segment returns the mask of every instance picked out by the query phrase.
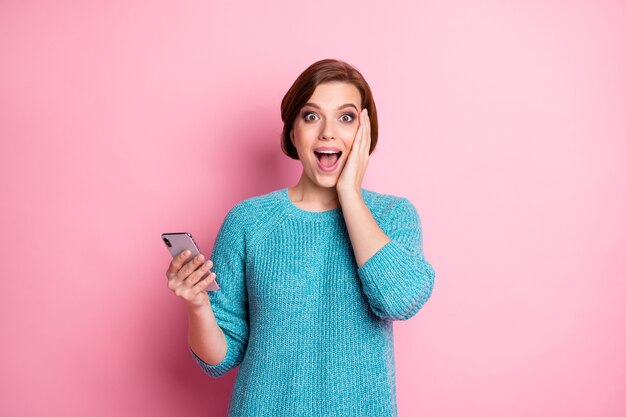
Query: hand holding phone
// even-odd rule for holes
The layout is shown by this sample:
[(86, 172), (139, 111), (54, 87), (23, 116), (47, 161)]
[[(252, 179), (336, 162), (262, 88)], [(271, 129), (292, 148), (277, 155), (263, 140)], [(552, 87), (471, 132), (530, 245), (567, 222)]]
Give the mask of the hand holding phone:
[(205, 261), (204, 257), (201, 253), (191, 234), (184, 232), (179, 233), (165, 233), (161, 236), (163, 241), (167, 247), (173, 258), (166, 272), (169, 288), (188, 302), (195, 305), (200, 305), (208, 302), (208, 296), (206, 291), (216, 291), (220, 288), (216, 280), (215, 274), (209, 270), (213, 265), (210, 260)]

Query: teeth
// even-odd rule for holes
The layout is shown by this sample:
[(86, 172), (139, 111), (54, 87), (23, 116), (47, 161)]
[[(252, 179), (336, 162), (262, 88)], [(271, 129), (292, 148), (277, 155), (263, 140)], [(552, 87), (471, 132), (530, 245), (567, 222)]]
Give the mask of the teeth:
[(338, 151), (324, 150), (320, 150), (318, 151), (314, 151), (318, 153), (329, 154), (336, 154), (340, 152)]

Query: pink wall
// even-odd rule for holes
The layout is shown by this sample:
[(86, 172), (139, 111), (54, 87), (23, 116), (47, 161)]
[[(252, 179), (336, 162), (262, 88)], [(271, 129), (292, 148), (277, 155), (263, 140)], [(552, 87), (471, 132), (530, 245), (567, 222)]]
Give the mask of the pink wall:
[(395, 325), (400, 416), (617, 416), (626, 414), (626, 186), (626, 4), (621, 1), (488, 1), (376, 2), (346, 1), (250, 3), (191, 1), (34, 2), (0, 1), (0, 156), (2, 275), (0, 282), (1, 356), (0, 416), (224, 416), (235, 372), (215, 381), (201, 373), (187, 352), (184, 305), (166, 289), (164, 271), (170, 259), (158, 236), (165, 231), (190, 230), (208, 253), (226, 211), (239, 200), (296, 183), (300, 165), (282, 156), (278, 144), (280, 99), (299, 72), (318, 58), (339, 57), (358, 66), (370, 82), (379, 107), (380, 143), (370, 163), (365, 187), (410, 198), (422, 216), (425, 254), (438, 271), (433, 297), (415, 319)]

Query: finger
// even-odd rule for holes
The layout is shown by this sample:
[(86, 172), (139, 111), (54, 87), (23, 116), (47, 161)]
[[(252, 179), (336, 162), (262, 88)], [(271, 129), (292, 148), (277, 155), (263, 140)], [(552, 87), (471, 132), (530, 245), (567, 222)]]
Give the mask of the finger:
[(192, 300), (201, 292), (205, 290), (211, 282), (215, 280), (217, 274), (211, 272), (207, 278), (197, 283), (193, 286), (189, 286), (184, 283), (179, 283), (175, 286), (170, 287), (176, 295), (188, 301)]
[(174, 278), (182, 266), (184, 262), (189, 256), (192, 253), (188, 250), (185, 250), (173, 258), (166, 272), (166, 276), (170, 279)]
[(180, 269), (177, 275), (178, 275), (181, 280), (185, 280), (196, 270), (201, 267), (205, 259), (202, 254), (198, 254)]
[(363, 126), (361, 113), (360, 115), (359, 113), (357, 130), (355, 133), (354, 139), (353, 143), (356, 142), (361, 134)]
[(365, 136), (367, 140), (368, 144), (372, 142), (372, 123), (370, 119), (370, 114), (369, 110), (365, 109)]
[(367, 153), (369, 156), (369, 152), (371, 145), (372, 147), (372, 122), (370, 119), (370, 113), (368, 109), (367, 114), (366, 122), (367, 126)]
[[(190, 296), (190, 300), (198, 304), (202, 304), (206, 302), (206, 299), (210, 296), (206, 289), (211, 282), (205, 283), (205, 281), (209, 280), (209, 276), (208, 278), (199, 283), (194, 286), (190, 291), (192, 295)], [(216, 278), (212, 278), (211, 281)]]
[(368, 110), (364, 108), (363, 112), (364, 126), (363, 136), (362, 151), (362, 157), (366, 159), (369, 154), (369, 147), (371, 142), (370, 129)]
[(359, 138), (361, 134), (361, 128), (360, 126), (357, 130), (355, 137), (350, 147), (350, 149), (347, 156), (346, 164), (350, 163), (351, 160), (355, 158), (356, 155), (355, 155), (358, 151), (358, 146)]
[(361, 125), (358, 129), (356, 137), (352, 145), (352, 147), (350, 153), (350, 158), (354, 159), (358, 157), (358, 155), (360, 147), (361, 140), (363, 128)]
[(360, 112), (359, 117), (359, 128), (364, 127), (365, 123), (364, 122), (364, 113), (366, 109), (364, 109)]
[(358, 152), (362, 147), (363, 143), (363, 136), (365, 128), (366, 128), (363, 117), (363, 111), (359, 116), (359, 127), (357, 131), (357, 133), (353, 146), (356, 145), (357, 151), (354, 152)]
[(198, 297), (201, 293), (205, 292), (209, 285), (216, 279), (216, 273), (212, 273), (201, 281), (196, 284), (191, 288), (188, 289), (188, 292), (191, 299)]
[(215, 272), (211, 272), (205, 279), (199, 282), (194, 285), (193, 290), (195, 291), (197, 290), (198, 292), (206, 290), (206, 289), (216, 278), (216, 274)]
[(184, 284), (191, 287), (200, 281), (202, 277), (208, 273), (213, 265), (212, 260), (208, 260), (184, 280)]
[(177, 277), (182, 280), (184, 280), (195, 270), (200, 266), (201, 266), (205, 259), (202, 254), (198, 254), (191, 260), (180, 269), (177, 273)]

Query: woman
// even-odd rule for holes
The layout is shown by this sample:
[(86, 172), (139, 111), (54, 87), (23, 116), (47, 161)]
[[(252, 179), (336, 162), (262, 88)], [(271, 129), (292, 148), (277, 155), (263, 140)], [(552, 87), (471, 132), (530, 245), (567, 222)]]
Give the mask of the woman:
[[(420, 220), (414, 206), (406, 199), (361, 189), (369, 156), (376, 146), (378, 130), (376, 108), (369, 86), (357, 69), (339, 60), (324, 60), (314, 63), (300, 75), (282, 100), (281, 111), (284, 127), (281, 137), (283, 153), (302, 162), (302, 174), (297, 185), (245, 200), (230, 210), (217, 236), (211, 259), (206, 261), (202, 255), (180, 268), (188, 253), (181, 254), (172, 261), (167, 272), (169, 286), (188, 306), (190, 352), (205, 372), (215, 378), (240, 365), (229, 406), (229, 416), (397, 416), (392, 321), (405, 320), (415, 315), (431, 295), (435, 272), (423, 256)], [(204, 288), (217, 277), (221, 290), (207, 293)], [(214, 272), (202, 282), (198, 279), (214, 266)]]

